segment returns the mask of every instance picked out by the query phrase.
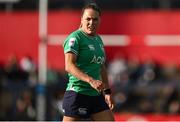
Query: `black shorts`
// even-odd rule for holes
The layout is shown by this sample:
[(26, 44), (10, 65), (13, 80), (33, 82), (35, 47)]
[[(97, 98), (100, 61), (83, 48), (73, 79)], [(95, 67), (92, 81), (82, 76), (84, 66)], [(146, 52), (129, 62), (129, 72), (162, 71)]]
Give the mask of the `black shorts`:
[(72, 91), (66, 91), (64, 95), (63, 102), (63, 108), (64, 114), (65, 116), (74, 117), (89, 118), (92, 114), (103, 111), (109, 109), (109, 108), (105, 100), (103, 95), (95, 96), (91, 96), (80, 94), (76, 92)]

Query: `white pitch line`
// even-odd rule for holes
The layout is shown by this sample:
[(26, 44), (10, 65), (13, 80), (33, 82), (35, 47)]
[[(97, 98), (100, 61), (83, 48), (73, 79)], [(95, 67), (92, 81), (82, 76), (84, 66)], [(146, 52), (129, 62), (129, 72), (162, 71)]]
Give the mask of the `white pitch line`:
[(145, 36), (145, 37), (144, 41), (147, 46), (180, 46), (180, 35), (149, 35)]
[[(129, 45), (130, 41), (129, 36), (123, 35), (100, 35), (102, 39), (105, 46), (125, 46)], [(48, 44), (51, 45), (62, 45), (64, 41), (67, 37), (69, 35), (49, 35), (48, 38)]]

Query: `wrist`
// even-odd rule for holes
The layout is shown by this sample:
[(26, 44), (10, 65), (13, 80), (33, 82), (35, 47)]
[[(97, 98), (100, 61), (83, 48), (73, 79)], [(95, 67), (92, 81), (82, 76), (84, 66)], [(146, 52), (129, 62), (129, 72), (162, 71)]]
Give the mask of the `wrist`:
[(86, 81), (89, 83), (90, 83), (94, 80), (93, 79), (92, 77), (88, 77)]
[(103, 90), (103, 93), (106, 95), (110, 95), (112, 93), (110, 88), (107, 88)]

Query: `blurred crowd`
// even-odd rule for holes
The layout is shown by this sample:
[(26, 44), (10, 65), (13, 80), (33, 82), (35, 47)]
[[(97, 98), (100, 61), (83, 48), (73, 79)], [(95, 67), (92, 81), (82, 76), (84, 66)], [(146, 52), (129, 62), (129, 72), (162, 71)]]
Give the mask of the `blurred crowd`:
[(124, 112), (147, 113), (161, 113), (176, 114), (180, 113), (180, 69), (175, 65), (174, 64), (162, 65), (156, 63), (151, 59), (150, 58), (141, 63), (140, 62), (138, 58), (133, 56), (128, 58), (124, 58), (121, 56), (115, 56), (115, 57), (108, 65), (108, 71), (109, 77), (114, 94), (115, 107), (115, 111), (118, 112)]
[[(0, 120), (19, 120), (17, 121), (27, 120), (29, 121), (36, 120), (37, 116), (37, 107), (36, 103), (38, 90), (38, 69), (37, 65), (30, 56), (26, 56), (19, 60), (16, 56), (12, 55), (6, 63), (7, 64), (0, 63)], [(47, 71), (47, 82), (45, 88), (46, 105), (47, 111), (45, 117), (46, 115), (46, 120), (57, 120), (61, 119), (61, 115), (62, 115), (61, 107), (62, 101), (61, 103), (63, 93), (64, 93), (67, 81), (65, 72), (59, 70), (53, 69), (49, 67)]]
[[(109, 77), (110, 85), (112, 89), (113, 93), (113, 97), (115, 104), (114, 112), (142, 113), (157, 113), (180, 114), (180, 69), (176, 66), (172, 64), (166, 65), (162, 65), (156, 64), (153, 60), (149, 59), (143, 62), (143, 63), (139, 61), (137, 57), (124, 58), (123, 56), (116, 55), (113, 59), (107, 62), (107, 68)], [(37, 65), (30, 56), (26, 56), (18, 60), (16, 56), (11, 56), (6, 64), (0, 63), (0, 120), (30, 120), (28, 121), (36, 120), (37, 114), (36, 105), (37, 93), (38, 75), (38, 71)], [(55, 69), (48, 67), (47, 76), (47, 82), (45, 88), (46, 106), (47, 110), (46, 115), (46, 120), (61, 120), (62, 115), (62, 111), (61, 107), (62, 103), (62, 99), (66, 86), (68, 80), (66, 72), (61, 70)]]

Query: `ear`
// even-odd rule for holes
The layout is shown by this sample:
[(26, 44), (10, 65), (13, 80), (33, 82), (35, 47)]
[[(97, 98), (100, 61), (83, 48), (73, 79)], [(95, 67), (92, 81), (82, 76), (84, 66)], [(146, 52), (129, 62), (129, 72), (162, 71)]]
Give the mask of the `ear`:
[(82, 24), (80, 24), (79, 28), (83, 27), (82, 26)]
[(81, 18), (80, 26), (84, 25), (83, 24), (83, 19)]

